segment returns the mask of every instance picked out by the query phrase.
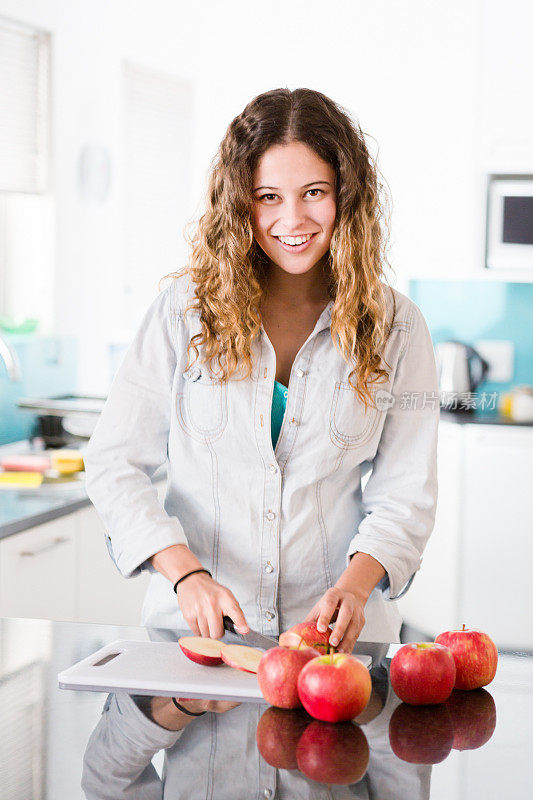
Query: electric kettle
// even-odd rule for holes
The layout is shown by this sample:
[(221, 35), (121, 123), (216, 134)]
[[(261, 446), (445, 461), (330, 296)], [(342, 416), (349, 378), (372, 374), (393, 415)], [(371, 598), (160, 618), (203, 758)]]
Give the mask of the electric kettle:
[(447, 396), (451, 394), (473, 393), (485, 378), (489, 369), (489, 364), (474, 348), (461, 342), (452, 340), (440, 343), (435, 347), (435, 351), (441, 396), (443, 405)]

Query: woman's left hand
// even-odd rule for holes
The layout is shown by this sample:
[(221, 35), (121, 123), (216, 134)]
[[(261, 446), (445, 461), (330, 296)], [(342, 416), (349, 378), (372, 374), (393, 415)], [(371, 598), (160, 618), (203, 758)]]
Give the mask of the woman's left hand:
[(354, 592), (336, 587), (331, 587), (314, 606), (305, 619), (306, 623), (311, 621), (315, 622), (319, 631), (326, 631), (331, 621), (337, 621), (330, 636), (330, 643), (339, 652), (351, 653), (365, 622), (364, 610), (365, 600)]

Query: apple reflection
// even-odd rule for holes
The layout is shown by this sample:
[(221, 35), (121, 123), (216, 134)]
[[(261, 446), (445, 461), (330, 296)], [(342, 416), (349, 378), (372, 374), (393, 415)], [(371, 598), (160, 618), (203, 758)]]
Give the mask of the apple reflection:
[(367, 770), (369, 762), (369, 748), (368, 741), (361, 728), (352, 722), (332, 723), (313, 721), (308, 725), (298, 741), (296, 751), (298, 769), (311, 780), (327, 784), (342, 785), (356, 784), (362, 779)]
[(389, 736), (391, 748), (397, 757), (406, 762), (413, 764), (436, 764), (445, 760), (451, 751), (454, 738), (454, 729), (451, 715), (444, 704), (423, 706), (413, 706), (403, 703), (396, 708), (391, 718), (389, 726)]
[(496, 725), (496, 706), (493, 697), (487, 690), (481, 688), (471, 691), (454, 691), (445, 704), (451, 716), (454, 729), (453, 750), (467, 750), (478, 749), (488, 742), (493, 735)]
[(293, 770), (298, 769), (296, 751), (298, 742), (304, 731), (313, 720), (304, 710), (292, 710), (270, 707), (263, 714), (257, 726), (256, 733), (256, 739), (258, 750), (267, 763), (279, 769)]

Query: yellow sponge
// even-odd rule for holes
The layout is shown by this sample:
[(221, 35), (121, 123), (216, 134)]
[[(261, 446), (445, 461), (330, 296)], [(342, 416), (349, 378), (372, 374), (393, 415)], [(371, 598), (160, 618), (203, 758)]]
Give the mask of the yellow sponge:
[(84, 470), (84, 465), (82, 456), (80, 451), (68, 449), (63, 449), (50, 452), (51, 463), (51, 467), (62, 474), (70, 474)]
[(43, 474), (37, 472), (11, 471), (0, 472), (0, 484), (15, 486), (36, 487), (41, 485), (43, 481)]

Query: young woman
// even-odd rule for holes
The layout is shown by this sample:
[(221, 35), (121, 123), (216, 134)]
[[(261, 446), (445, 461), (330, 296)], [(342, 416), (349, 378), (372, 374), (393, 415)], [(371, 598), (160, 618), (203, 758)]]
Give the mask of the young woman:
[[(277, 89), (258, 96), (229, 124), (210, 174), (206, 208), (191, 241), (190, 263), (151, 304), (117, 374), (86, 453), (87, 491), (107, 529), (109, 549), (121, 573), (128, 578), (145, 568), (152, 572), (141, 623), (160, 628), (190, 628), (195, 635), (222, 637), (224, 614), (244, 633), (250, 627), (273, 637), (297, 622), (314, 620), (320, 629), (335, 621), (331, 641), (350, 653), (356, 640), (398, 641), (401, 620), (394, 600), (410, 586), (433, 525), (436, 500), (436, 448), (439, 413), (438, 386), (432, 343), (418, 306), (384, 282), (385, 249), (377, 172), (360, 129), (336, 103), (317, 91)], [(150, 476), (166, 461), (168, 478), (164, 507), (159, 503)]]

